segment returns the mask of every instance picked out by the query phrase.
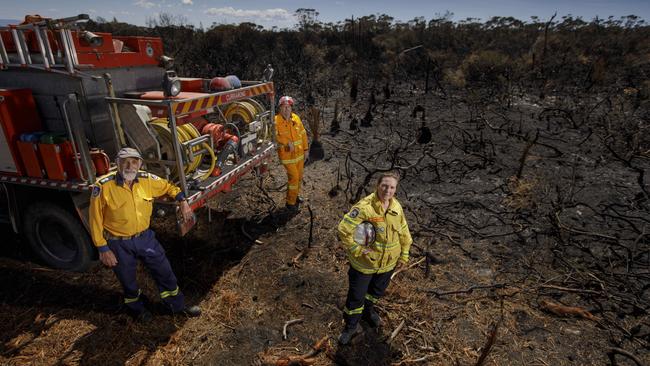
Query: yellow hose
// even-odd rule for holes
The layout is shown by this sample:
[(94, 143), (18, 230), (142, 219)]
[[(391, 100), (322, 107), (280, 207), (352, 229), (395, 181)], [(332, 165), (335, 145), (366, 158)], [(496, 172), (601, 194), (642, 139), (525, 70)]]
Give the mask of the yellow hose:
[[(208, 170), (199, 170), (203, 158), (203, 154), (196, 154), (191, 162), (185, 165), (183, 173), (187, 175), (193, 174), (192, 179), (204, 180), (208, 178), (215, 167), (216, 159), (214, 152), (208, 143), (204, 142), (199, 146), (192, 147), (192, 152), (197, 152), (204, 148), (210, 156), (210, 164)], [(159, 118), (150, 122), (153, 127), (157, 132), (161, 146), (161, 152), (164, 156), (163, 159), (171, 159), (174, 155), (173, 151), (172, 134), (168, 127), (168, 120), (165, 118)], [(199, 132), (192, 124), (185, 124), (176, 127), (178, 138), (181, 143), (191, 140), (200, 136)], [(170, 174), (174, 181), (178, 176), (178, 172), (176, 166), (172, 166)], [(183, 160), (189, 160), (187, 154)]]
[(258, 115), (264, 112), (265, 110), (264, 106), (256, 100), (254, 99), (246, 99), (246, 101), (254, 106)]
[[(195, 147), (194, 151), (198, 151), (202, 149), (206, 150), (210, 156), (210, 164), (208, 169), (201, 170), (197, 168), (199, 168), (201, 164), (202, 160), (202, 154), (195, 157), (192, 167), (188, 172), (189, 173), (195, 171), (193, 178), (198, 179), (202, 181), (208, 178), (212, 172), (215, 166), (216, 162), (216, 156), (213, 150), (207, 142), (203, 142), (200, 146)], [(178, 126), (188, 134), (190, 139), (193, 139), (201, 136), (198, 130), (191, 124), (188, 123), (180, 126)]]
[(255, 106), (247, 101), (239, 101), (229, 105), (224, 114), (225, 117), (228, 122), (232, 122), (234, 116), (238, 116), (247, 124), (253, 121), (257, 115), (257, 111)]

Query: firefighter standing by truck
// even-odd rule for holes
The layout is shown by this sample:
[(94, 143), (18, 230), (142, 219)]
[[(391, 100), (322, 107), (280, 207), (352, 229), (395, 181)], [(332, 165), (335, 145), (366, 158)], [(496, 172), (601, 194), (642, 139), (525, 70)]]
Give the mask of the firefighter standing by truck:
[(149, 228), (154, 199), (166, 194), (178, 201), (184, 220), (191, 220), (192, 211), (180, 189), (167, 181), (156, 176), (139, 170), (142, 165), (142, 158), (138, 151), (132, 148), (123, 148), (118, 153), (117, 162), (118, 170), (101, 178), (93, 188), (90, 203), (90, 222), (92, 239), (99, 252), (100, 261), (114, 271), (123, 288), (124, 294), (124, 305), (135, 318), (145, 322), (151, 320), (152, 314), (145, 306), (146, 301), (138, 285), (136, 278), (137, 259), (141, 260), (149, 270), (158, 287), (162, 301), (167, 311), (173, 314), (181, 313), (191, 317), (200, 315), (201, 311), (197, 306), (185, 307), (183, 294), (178, 287), (177, 280), (163, 249)]
[(288, 185), (286, 199), (286, 207), (288, 211), (293, 212), (298, 211), (301, 200), (299, 196), (300, 188), (303, 176), (303, 172), (304, 164), (308, 156), (308, 143), (306, 131), (299, 116), (291, 111), (294, 101), (292, 97), (288, 96), (282, 96), (279, 101), (279, 112), (275, 117), (275, 122), (276, 140), (278, 147), (278, 156), (287, 173), (288, 181)]
[(389, 284), (392, 274), (397, 266), (406, 264), (409, 259), (409, 253), (412, 240), (402, 207), (394, 196), (399, 179), (396, 173), (384, 173), (378, 179), (376, 191), (358, 202), (344, 217), (338, 227), (339, 236), (348, 255), (350, 266), (348, 273), (349, 287), (344, 310), (345, 327), (339, 338), (340, 344), (348, 344), (353, 336), (360, 331), (359, 320), (363, 318), (373, 327), (379, 327), (381, 319), (374, 309), (374, 305), (384, 293)]

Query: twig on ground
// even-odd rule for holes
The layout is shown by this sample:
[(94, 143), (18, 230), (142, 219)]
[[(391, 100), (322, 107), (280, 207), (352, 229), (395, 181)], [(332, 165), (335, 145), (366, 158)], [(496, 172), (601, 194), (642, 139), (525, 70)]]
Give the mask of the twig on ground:
[(566, 306), (544, 299), (539, 302), (541, 308), (550, 312), (556, 315), (561, 316), (572, 315), (581, 317), (585, 319), (597, 321), (597, 318), (587, 310), (577, 307)]
[(540, 285), (539, 288), (553, 289), (561, 291), (579, 293), (587, 293), (591, 294), (600, 295), (601, 293), (602, 292), (592, 290), (580, 289), (570, 288), (552, 285)]
[(300, 323), (304, 320), (301, 318), (300, 319), (296, 319), (290, 320), (286, 322), (285, 323), (283, 327), (283, 333), (282, 331), (283, 339), (284, 340), (288, 339), (287, 338), (287, 327), (290, 325), (298, 323)]
[(255, 239), (245, 231), (245, 225), (246, 221), (243, 221), (240, 228), (241, 229), (241, 233), (248, 239), (256, 244), (263, 244), (263, 242), (257, 239)]
[(405, 320), (402, 320), (402, 321), (398, 326), (391, 334), (387, 341), (387, 343), (391, 343), (392, 341), (398, 334), (402, 329), (406, 323)]
[(613, 236), (602, 234), (601, 233), (584, 231), (575, 229), (565, 225), (562, 223), (559, 217), (559, 213), (556, 212), (555, 216), (558, 227), (565, 230), (573, 233), (591, 236), (599, 237), (604, 239), (608, 239), (618, 241), (619, 239)]
[(310, 204), (307, 205), (310, 217), (309, 236), (308, 243), (307, 247), (309, 248), (312, 246), (313, 240), (313, 235), (314, 217), (313, 212)]
[(482, 348), (481, 354), (474, 366), (482, 366), (490, 352), (493, 345), (496, 339), (497, 334), (501, 319), (496, 322), (491, 324), (490, 327), (489, 335), (486, 342)]
[(294, 256), (289, 264), (290, 265), (298, 267), (298, 262), (300, 258), (304, 255), (305, 251), (306, 250), (302, 250), (295, 256)]
[(393, 280), (396, 275), (400, 273), (408, 270), (416, 266), (426, 260), (426, 256), (412, 264), (407, 267), (403, 267), (396, 271), (391, 275), (391, 280)]
[(421, 291), (433, 294), (434, 296), (438, 297), (455, 294), (470, 293), (478, 289), (499, 289), (507, 287), (508, 285), (504, 283), (497, 283), (499, 284), (487, 285), (483, 286), (479, 285), (475, 285), (463, 290), (452, 291), (440, 292), (434, 289), (418, 289)]
[(265, 364), (269, 364), (277, 366), (288, 366), (307, 365), (311, 365), (317, 361), (313, 357), (317, 356), (322, 350), (326, 350), (330, 349), (328, 341), (329, 336), (325, 335), (312, 346), (312, 350), (304, 355), (298, 356), (293, 356), (283, 357), (276, 360), (268, 360), (270, 359), (263, 360)]
[(400, 366), (404, 364), (416, 363), (421, 362), (427, 361), (429, 358), (433, 356), (434, 355), (425, 355), (425, 356), (415, 359), (406, 359), (395, 363), (390, 364), (393, 366)]
[(631, 353), (623, 349), (615, 347), (611, 347), (607, 354), (610, 360), (612, 366), (615, 366), (619, 364), (616, 362), (615, 355), (618, 354), (628, 357), (630, 359), (635, 362), (635, 364), (639, 366), (643, 366), (643, 362)]

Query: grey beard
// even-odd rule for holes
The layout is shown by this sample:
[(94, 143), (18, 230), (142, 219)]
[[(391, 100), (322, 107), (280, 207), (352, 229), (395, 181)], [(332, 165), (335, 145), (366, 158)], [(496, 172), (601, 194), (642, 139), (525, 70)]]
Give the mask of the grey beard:
[(132, 181), (136, 178), (137, 174), (137, 172), (128, 172), (123, 171), (121, 174), (125, 181)]

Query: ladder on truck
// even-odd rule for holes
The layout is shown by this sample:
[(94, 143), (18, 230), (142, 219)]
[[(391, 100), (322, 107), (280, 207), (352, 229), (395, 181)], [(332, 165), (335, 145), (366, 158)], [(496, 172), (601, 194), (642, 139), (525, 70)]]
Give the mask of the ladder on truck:
[[(33, 68), (42, 70), (75, 74), (77, 69), (88, 65), (81, 65), (78, 60), (77, 53), (72, 34), (72, 29), (78, 29), (78, 22), (87, 22), (90, 18), (86, 13), (71, 17), (58, 19), (44, 19), (18, 25), (11, 25), (0, 27), (0, 33), (4, 31), (10, 34), (10, 39), (15, 47), (15, 53), (11, 52), (4, 37), (0, 37), (0, 69), (11, 67)], [(31, 52), (27, 41), (30, 34), (34, 35), (37, 48), (37, 52)], [(52, 46), (51, 41), (56, 42), (56, 48)]]

